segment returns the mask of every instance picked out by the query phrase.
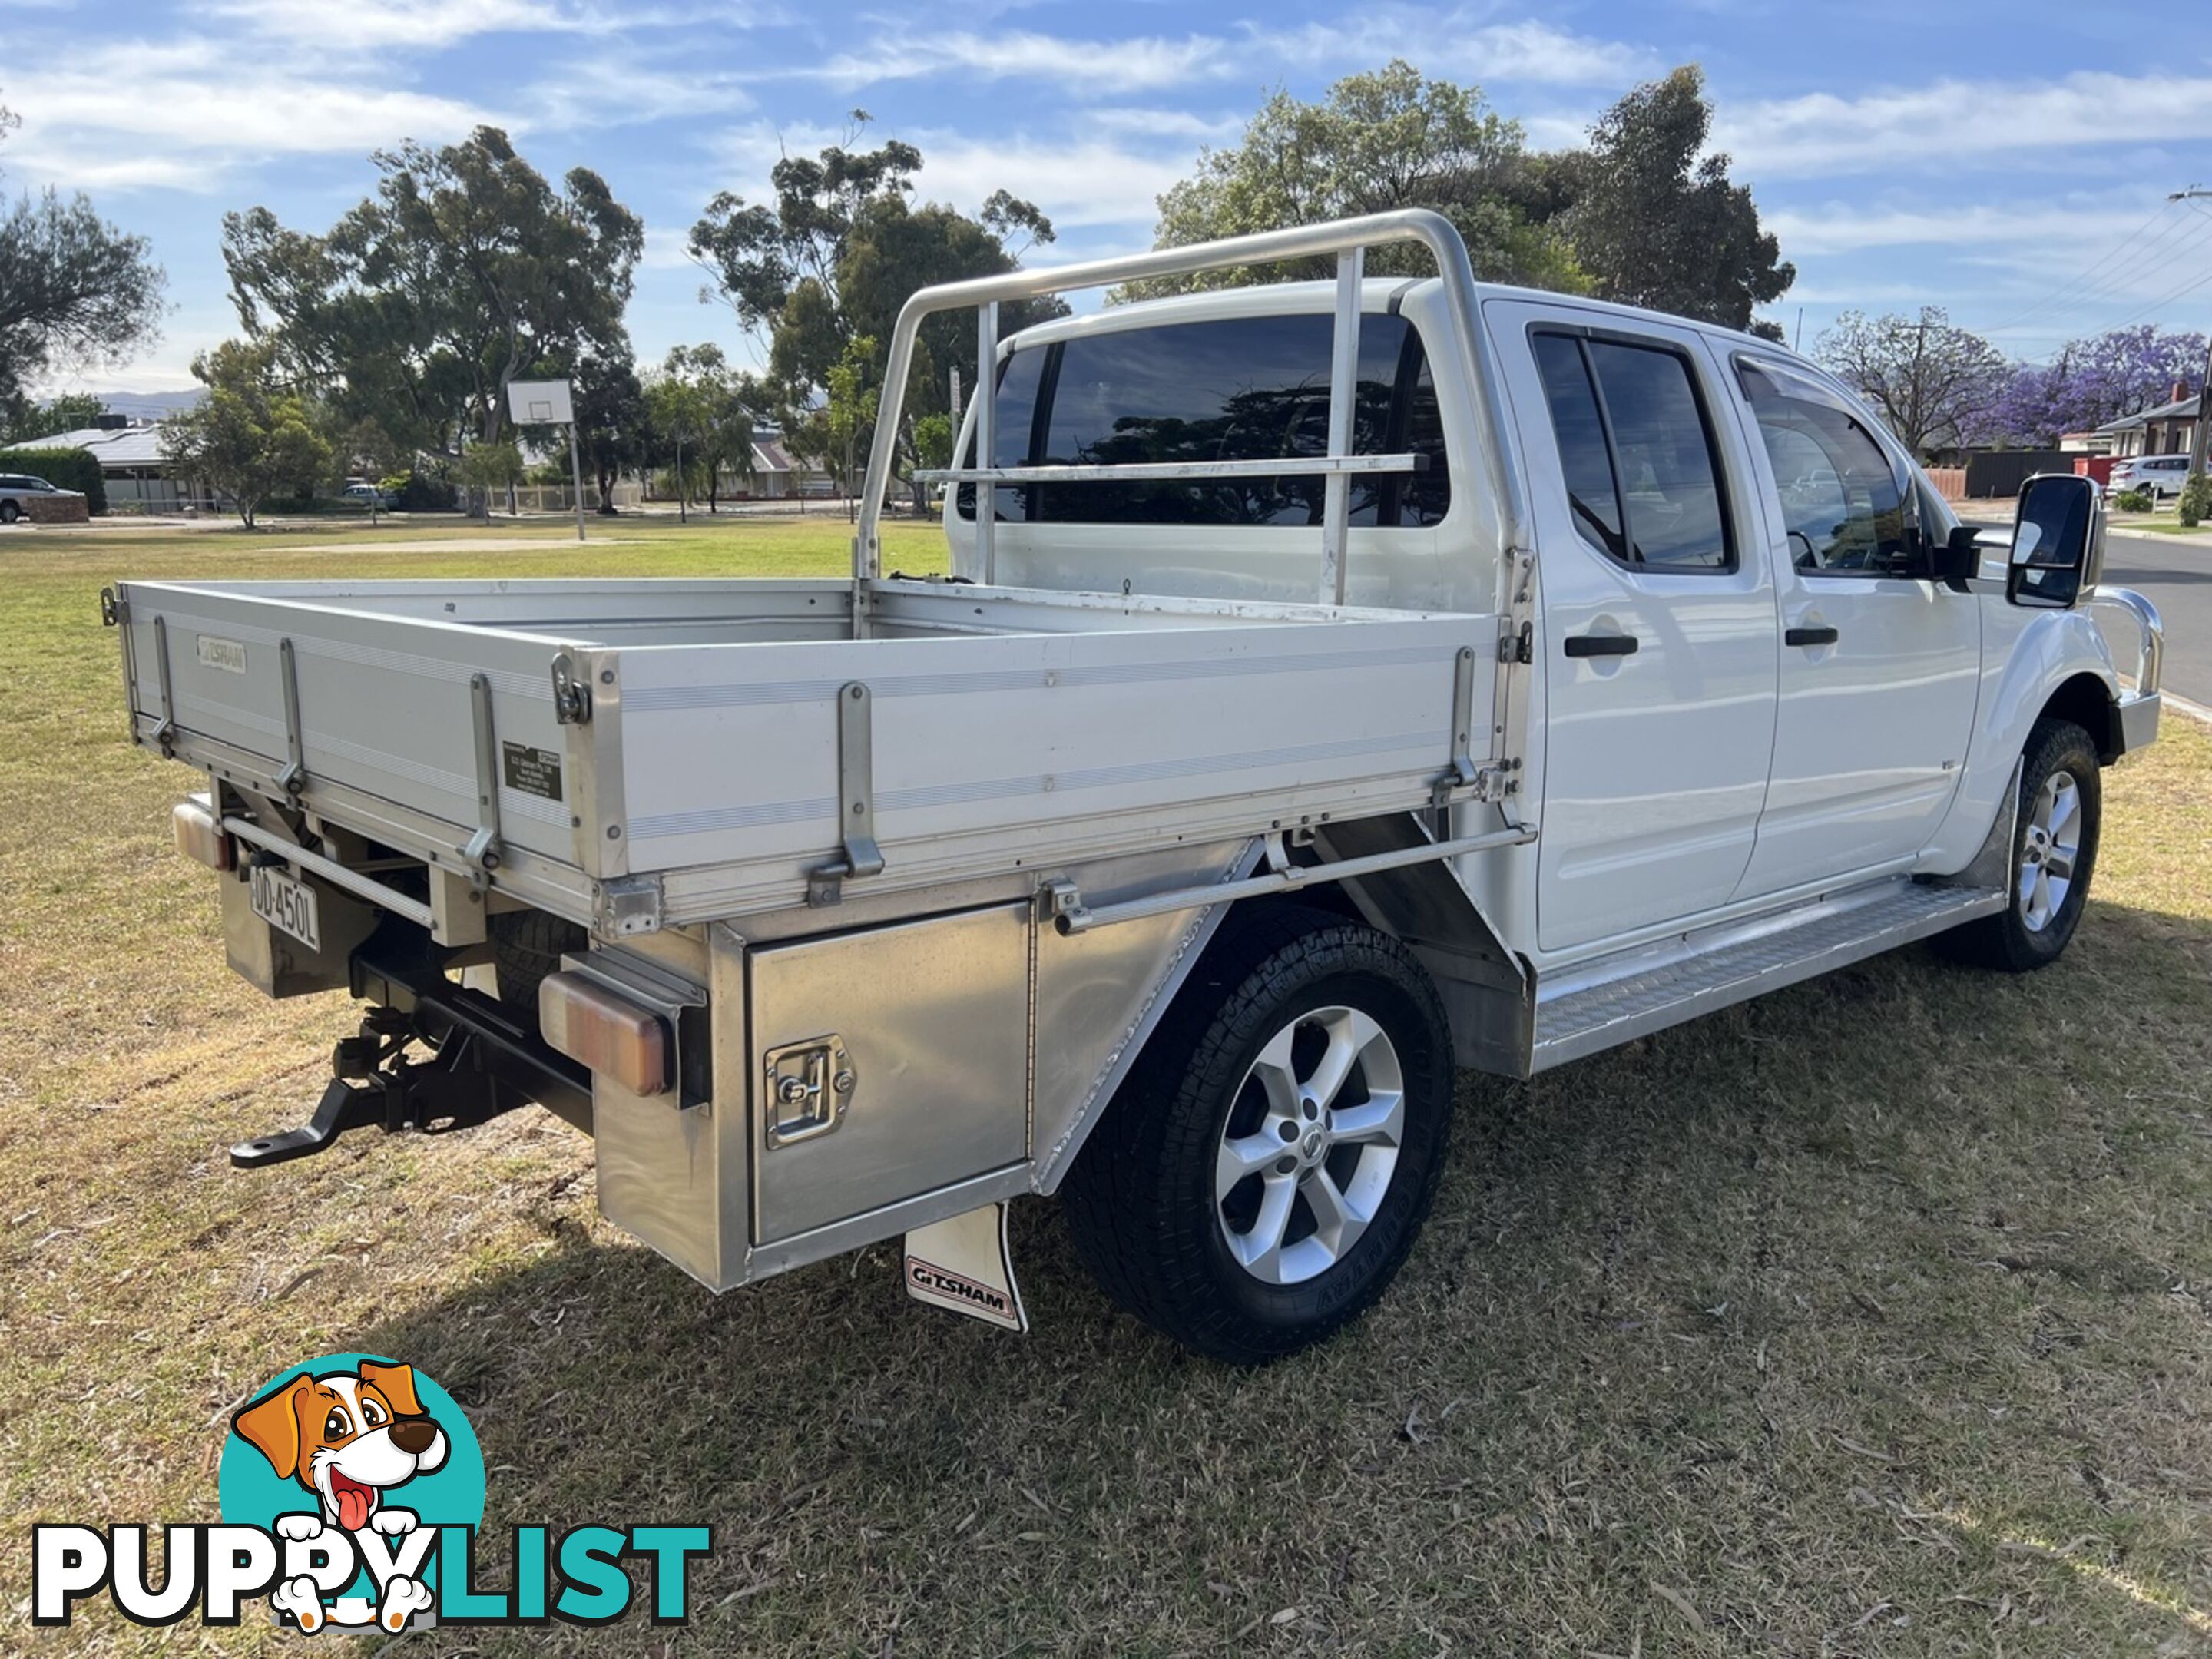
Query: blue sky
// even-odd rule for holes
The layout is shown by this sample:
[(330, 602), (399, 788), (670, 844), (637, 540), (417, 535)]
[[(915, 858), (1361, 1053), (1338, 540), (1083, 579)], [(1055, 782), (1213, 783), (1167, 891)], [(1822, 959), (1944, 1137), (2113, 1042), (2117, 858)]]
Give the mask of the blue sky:
[(162, 344), (131, 363), (78, 372), (61, 384), (149, 391), (188, 385), (191, 356), (234, 330), (217, 247), (222, 212), (264, 204), (295, 228), (322, 229), (369, 188), (368, 150), (405, 137), (440, 142), (494, 122), (549, 176), (580, 163), (598, 169), (649, 228), (630, 328), (647, 361), (678, 343), (715, 338), (740, 356), (750, 349), (683, 256), (684, 232), (718, 189), (758, 194), (778, 150), (818, 148), (856, 106), (926, 154), (920, 193), (971, 210), (996, 186), (1036, 201), (1061, 231), (1053, 259), (1148, 246), (1156, 194), (1187, 171), (1200, 145), (1229, 142), (1268, 90), (1316, 95), (1334, 78), (1403, 55), (1429, 73), (1474, 82), (1541, 147), (1571, 143), (1620, 92), (1682, 61), (1704, 64), (1720, 116), (1716, 135), (1800, 272), (1796, 288), (1769, 314), (1810, 345), (1838, 310), (1942, 305), (2021, 357), (2042, 358), (2066, 337), (2142, 319), (2198, 329), (2212, 323), (2212, 203), (2167, 204), (2166, 191), (2212, 180), (2212, 9), (2046, 0), (1548, 0), (1544, 5), (1316, 0), (1057, 0), (1000, 5), (574, 0), (0, 0), (0, 97), (23, 121), (0, 155), (6, 189), (50, 184), (89, 191), (105, 216), (152, 239), (174, 303)]

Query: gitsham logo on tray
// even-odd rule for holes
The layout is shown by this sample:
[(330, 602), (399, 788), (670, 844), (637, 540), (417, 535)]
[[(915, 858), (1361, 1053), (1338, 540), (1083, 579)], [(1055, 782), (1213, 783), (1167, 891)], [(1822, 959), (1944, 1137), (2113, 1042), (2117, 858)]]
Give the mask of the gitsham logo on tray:
[(234, 1413), (218, 1472), (222, 1524), (165, 1526), (164, 1570), (157, 1587), (144, 1525), (39, 1524), (33, 1528), (33, 1624), (68, 1625), (76, 1602), (106, 1593), (132, 1621), (158, 1626), (195, 1617), (204, 1625), (236, 1626), (246, 1605), (262, 1601), (277, 1621), (302, 1632), (398, 1632), (438, 1625), (606, 1624), (631, 1612), (634, 1587), (626, 1561), (649, 1562), (649, 1618), (658, 1625), (690, 1618), (688, 1563), (711, 1552), (710, 1527), (579, 1525), (557, 1535), (543, 1525), (514, 1528), (510, 1587), (479, 1589), (471, 1561), (487, 1497), (483, 1457), (465, 1414), (446, 1391), (411, 1365), (373, 1356), (343, 1353), (286, 1371)]

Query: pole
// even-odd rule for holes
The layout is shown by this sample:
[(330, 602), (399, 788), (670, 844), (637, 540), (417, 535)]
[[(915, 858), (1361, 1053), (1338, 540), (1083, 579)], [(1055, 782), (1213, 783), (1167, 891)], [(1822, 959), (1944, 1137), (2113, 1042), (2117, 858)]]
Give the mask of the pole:
[[(2208, 437), (2212, 437), (2212, 338), (2209, 338), (2206, 361), (2197, 392), (2197, 413), (2192, 427), (2190, 472), (2192, 477), (2206, 472), (2208, 465)], [(2212, 191), (2193, 187), (2170, 194), (2168, 201), (2188, 200), (2212, 198)]]
[(688, 489), (684, 469), (682, 450), (682, 434), (679, 428), (676, 434), (676, 483), (678, 495), (680, 524), (688, 524)]
[(586, 540), (581, 483), (580, 450), (575, 422), (569, 423), (568, 433), (572, 465), (572, 481), (574, 491), (577, 534), (580, 544)]

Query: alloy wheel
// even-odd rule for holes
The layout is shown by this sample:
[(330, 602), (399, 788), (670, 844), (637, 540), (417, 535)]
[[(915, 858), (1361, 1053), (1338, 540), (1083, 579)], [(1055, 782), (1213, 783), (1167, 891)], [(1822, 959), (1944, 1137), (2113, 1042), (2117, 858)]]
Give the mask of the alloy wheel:
[(2078, 782), (2071, 773), (2063, 769), (2052, 772), (2038, 792), (2023, 837), (2014, 888), (2021, 921), (2029, 931), (2039, 933), (2047, 927), (2063, 908), (2071, 888), (2080, 851), (2082, 817)]
[(1404, 1077), (1397, 1051), (1378, 1022), (1358, 1009), (1334, 1006), (1302, 1014), (1275, 1033), (1249, 1067), (1227, 1115), (1217, 1155), (1216, 1202), (1221, 1231), (1233, 1256), (1252, 1277), (1275, 1285), (1302, 1283), (1326, 1272), (1350, 1252), (1380, 1210), (1398, 1164), (1405, 1126)]

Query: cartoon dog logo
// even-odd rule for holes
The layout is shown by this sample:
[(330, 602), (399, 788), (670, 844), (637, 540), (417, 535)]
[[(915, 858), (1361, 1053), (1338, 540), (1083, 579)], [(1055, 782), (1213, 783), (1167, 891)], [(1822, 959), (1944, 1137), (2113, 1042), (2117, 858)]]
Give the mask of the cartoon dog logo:
[[(356, 1370), (319, 1376), (304, 1373), (233, 1416), (233, 1429), (265, 1457), (280, 1480), (295, 1480), (319, 1500), (318, 1512), (279, 1515), (277, 1534), (289, 1540), (309, 1540), (330, 1527), (351, 1534), (370, 1529), (392, 1538), (414, 1531), (419, 1522), (414, 1510), (386, 1503), (385, 1493), (442, 1467), (451, 1449), (446, 1432), (420, 1405), (411, 1366), (362, 1359)], [(401, 1575), (386, 1585), (377, 1608), (377, 1624), (395, 1632), (434, 1599), (428, 1585)], [(312, 1632), (323, 1622), (325, 1609), (313, 1578), (301, 1577), (278, 1586), (270, 1604)]]

